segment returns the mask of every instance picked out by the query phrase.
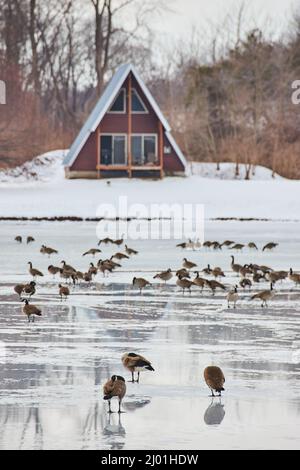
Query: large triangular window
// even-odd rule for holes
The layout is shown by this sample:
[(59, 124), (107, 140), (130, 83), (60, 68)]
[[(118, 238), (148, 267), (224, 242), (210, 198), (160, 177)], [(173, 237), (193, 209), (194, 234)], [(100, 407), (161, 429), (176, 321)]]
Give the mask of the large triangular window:
[(126, 89), (122, 88), (117, 96), (114, 101), (109, 111), (109, 112), (114, 113), (125, 113), (126, 111), (126, 97), (125, 90)]
[(131, 111), (134, 113), (148, 113), (147, 109), (140, 96), (134, 87), (133, 89), (132, 87), (131, 102)]

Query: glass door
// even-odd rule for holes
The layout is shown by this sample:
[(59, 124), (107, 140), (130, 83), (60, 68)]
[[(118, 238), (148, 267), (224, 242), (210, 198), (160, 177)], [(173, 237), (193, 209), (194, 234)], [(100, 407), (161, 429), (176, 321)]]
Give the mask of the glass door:
[(113, 139), (113, 164), (116, 165), (126, 165), (126, 153), (125, 136), (114, 136)]

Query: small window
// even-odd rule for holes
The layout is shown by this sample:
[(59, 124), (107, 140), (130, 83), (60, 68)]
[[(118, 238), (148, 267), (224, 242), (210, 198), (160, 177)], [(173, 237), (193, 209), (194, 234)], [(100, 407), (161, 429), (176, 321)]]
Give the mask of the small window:
[(109, 112), (116, 113), (123, 113), (126, 111), (125, 96), (125, 90), (123, 89), (121, 89), (119, 93), (115, 99), (111, 107)]
[(132, 91), (131, 100), (131, 109), (133, 113), (146, 113), (148, 112), (141, 98), (135, 89), (133, 87)]

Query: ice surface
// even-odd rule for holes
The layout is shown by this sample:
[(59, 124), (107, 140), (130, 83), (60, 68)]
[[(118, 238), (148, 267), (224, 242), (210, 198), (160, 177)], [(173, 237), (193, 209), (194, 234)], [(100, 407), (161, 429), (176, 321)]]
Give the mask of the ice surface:
[[(155, 282), (140, 295), (130, 284), (135, 272), (151, 280), (155, 272), (170, 267), (174, 269), (180, 267), (184, 254), (203, 268), (208, 262), (225, 269), (227, 286), (235, 284), (238, 279), (230, 273), (230, 250), (215, 251), (181, 252), (174, 241), (128, 241), (129, 245), (140, 251), (139, 255), (121, 263), (123, 267), (107, 278), (98, 275), (92, 286), (76, 286), (67, 302), (58, 299), (57, 280), (46, 274), (48, 264), (57, 264), (64, 259), (83, 271), (94, 258), (81, 257), (82, 253), (96, 244), (96, 223), (2, 223), (0, 230), (0, 449), (114, 449), (293, 448), (300, 449), (300, 291), (288, 281), (277, 284), (275, 298), (267, 309), (261, 309), (259, 303), (250, 300), (251, 293), (241, 291), (237, 310), (227, 309), (225, 294), (218, 294), (213, 298), (207, 290), (202, 295), (196, 287), (190, 295), (181, 293), (173, 282), (164, 287)], [(272, 253), (245, 250), (234, 255), (241, 264), (251, 261), (281, 269), (300, 269), (299, 223), (259, 222), (206, 222), (206, 239), (223, 240), (230, 238), (239, 242), (255, 241), (260, 248), (268, 241), (279, 241), (279, 247)], [(101, 389), (103, 382), (114, 373), (130, 378), (119, 360), (125, 351), (140, 352), (152, 361), (155, 372), (141, 374), (141, 384), (128, 384), (123, 406), (125, 413), (119, 418), (115, 413), (109, 418)], [(44, 315), (29, 325), (21, 312), (21, 305), (13, 290), (14, 283), (30, 280), (27, 263), (30, 259), (46, 276), (39, 282), (34, 303), (41, 306)], [(203, 379), (203, 368), (210, 364), (221, 365), (226, 377), (224, 398), (212, 401)], [(59, 249), (59, 254), (49, 258), (39, 254), (42, 242)], [(35, 236), (36, 242), (27, 246), (13, 241), (18, 234)], [(115, 249), (103, 246), (103, 257), (109, 257)], [(267, 283), (255, 287), (254, 291), (265, 288)]]

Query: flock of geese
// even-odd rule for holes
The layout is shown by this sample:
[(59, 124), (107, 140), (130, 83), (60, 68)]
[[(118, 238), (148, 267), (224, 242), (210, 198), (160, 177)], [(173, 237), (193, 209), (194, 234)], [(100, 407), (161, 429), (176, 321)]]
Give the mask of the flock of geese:
[[(249, 290), (256, 284), (265, 281), (270, 282), (270, 288), (251, 295), (250, 300), (261, 300), (261, 307), (267, 307), (267, 302), (273, 298), (275, 294), (274, 285), (287, 279), (291, 280), (296, 286), (300, 285), (300, 274), (294, 272), (291, 267), (288, 271), (282, 270), (275, 270), (268, 266), (251, 263), (243, 265), (235, 262), (235, 256), (231, 254), (231, 271), (239, 278), (233, 287), (220, 281), (227, 277), (223, 270), (218, 266), (213, 267), (209, 264), (200, 270), (195, 262), (191, 261), (184, 257), (180, 268), (174, 271), (170, 268), (155, 274), (153, 279), (166, 284), (175, 276), (177, 285), (184, 295), (187, 290), (190, 294), (193, 287), (200, 289), (201, 294), (204, 289), (208, 289), (214, 297), (216, 291), (225, 291), (228, 308), (232, 305), (235, 309), (239, 298), (238, 289)], [(138, 255), (138, 251), (125, 244), (123, 252), (118, 251), (107, 259), (100, 258), (96, 263), (90, 262), (87, 271), (79, 271), (63, 259), (58, 267), (52, 264), (48, 265), (48, 273), (54, 277), (58, 275), (67, 285), (58, 283), (58, 294), (61, 300), (67, 299), (70, 294), (70, 283), (75, 284), (85, 282), (90, 285), (97, 274), (101, 273), (105, 277), (121, 266), (120, 261), (129, 259), (133, 256)], [(34, 316), (41, 316), (41, 310), (29, 301), (36, 291), (36, 279), (44, 276), (42, 271), (34, 267), (30, 260), (28, 266), (29, 273), (33, 280), (25, 284), (18, 284), (13, 288), (24, 304), (23, 311), (29, 322), (34, 320)], [(205, 241), (201, 247), (226, 247), (240, 250), (246, 245), (227, 240), (222, 243), (215, 241)], [(141, 293), (147, 286), (151, 286), (153, 281), (140, 277), (133, 276), (132, 285)], [(98, 241), (98, 246), (112, 244), (120, 247), (124, 242), (123, 238), (114, 240), (107, 237)], [(49, 257), (54, 254), (58, 254), (58, 250), (43, 244), (40, 249), (40, 253)], [(92, 248), (82, 253), (82, 256), (100, 256), (101, 248)], [(270, 242), (262, 247), (262, 251), (271, 250), (277, 247), (278, 243)], [(190, 248), (190, 243), (199, 243), (190, 241), (186, 243), (178, 244), (177, 247)], [(26, 243), (31, 243), (36, 240), (31, 236), (27, 236)], [(249, 242), (248, 248), (258, 248), (254, 242)], [(18, 243), (22, 243), (22, 237), (18, 235), (15, 239)], [(27, 298), (21, 298), (26, 294)]]
[[(180, 268), (174, 271), (170, 268), (154, 275), (153, 279), (166, 284), (175, 276), (177, 285), (184, 294), (186, 290), (190, 293), (192, 288), (200, 288), (201, 294), (204, 288), (208, 288), (214, 297), (216, 290), (226, 291), (226, 297), (228, 308), (232, 305), (235, 309), (239, 298), (238, 289), (251, 289), (253, 285), (262, 281), (270, 281), (270, 288), (251, 295), (251, 300), (259, 300), (262, 307), (267, 306), (267, 302), (275, 296), (274, 285), (287, 279), (293, 281), (296, 285), (300, 285), (300, 274), (294, 272), (292, 268), (287, 271), (277, 271), (268, 266), (251, 263), (242, 265), (235, 262), (235, 256), (231, 254), (231, 270), (239, 279), (234, 286), (225, 285), (221, 280), (227, 276), (220, 267), (213, 267), (209, 264), (201, 270), (196, 263), (184, 257)], [(127, 260), (139, 253), (125, 244), (123, 251), (117, 252), (107, 259), (100, 259), (94, 263), (90, 262), (88, 269), (84, 272), (78, 270), (64, 260), (57, 266), (50, 264), (47, 272), (54, 277), (58, 275), (62, 280), (58, 285), (58, 294), (61, 300), (67, 299), (70, 294), (70, 283), (76, 284), (83, 282), (90, 283), (99, 272), (106, 276), (122, 265), (117, 261)], [(31, 261), (28, 261), (28, 271), (33, 279), (28, 283), (15, 285), (14, 290), (24, 304), (23, 311), (29, 322), (34, 320), (35, 316), (42, 316), (42, 309), (30, 303), (32, 297), (36, 292), (36, 280), (44, 276), (42, 271), (34, 267)], [(216, 241), (207, 241), (202, 244), (198, 241), (194, 242), (190, 240), (175, 246), (184, 249), (196, 250), (201, 247), (207, 249), (220, 250), (224, 247), (230, 250), (240, 251), (247, 247), (252, 250), (258, 250), (257, 244), (250, 241), (247, 245), (228, 240), (221, 243)], [(139, 382), (141, 371), (154, 371), (151, 362), (141, 355), (131, 352), (123, 355), (122, 360), (123, 366), (131, 372), (131, 382)], [(126, 392), (126, 383), (124, 377), (117, 375), (113, 375), (103, 386), (103, 398), (108, 401), (110, 414), (111, 412), (111, 401), (115, 396), (119, 402), (118, 412), (121, 413), (121, 404)], [(204, 371), (204, 378), (214, 398), (214, 391), (220, 396), (224, 388), (225, 378), (221, 369), (216, 366), (209, 366)], [(98, 241), (98, 248), (92, 248), (82, 253), (82, 257), (91, 256), (99, 256), (102, 251), (99, 246), (111, 244), (120, 247), (124, 242), (123, 238), (115, 240), (107, 237)], [(143, 277), (133, 277), (132, 283), (142, 294), (142, 290), (153, 283)], [(58, 250), (46, 245), (41, 245), (40, 253), (49, 257), (54, 254), (58, 254)], [(271, 250), (277, 247), (278, 243), (270, 242), (262, 247), (262, 251)], [(35, 242), (35, 238), (29, 235), (26, 239), (27, 244)], [(23, 243), (23, 237), (17, 236), (14, 240), (19, 243)], [(134, 373), (138, 373), (135, 381)], [(63, 280), (67, 285), (62, 284)]]

